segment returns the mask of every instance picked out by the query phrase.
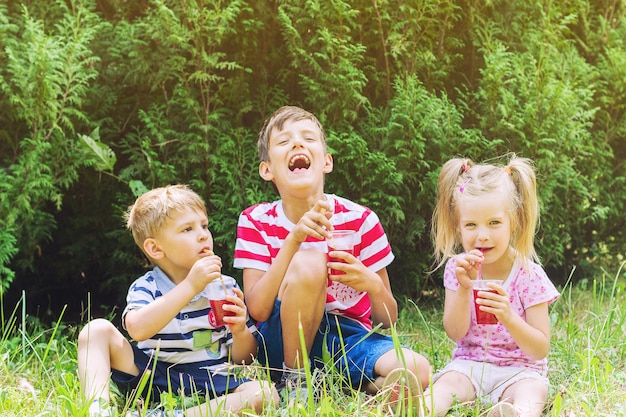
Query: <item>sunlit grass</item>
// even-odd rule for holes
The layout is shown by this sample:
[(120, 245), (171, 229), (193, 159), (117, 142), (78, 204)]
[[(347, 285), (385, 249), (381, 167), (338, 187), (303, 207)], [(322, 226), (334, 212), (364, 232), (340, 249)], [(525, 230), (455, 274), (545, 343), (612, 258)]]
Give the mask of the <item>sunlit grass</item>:
[[(619, 271), (606, 272), (597, 277), (581, 281), (574, 287), (568, 285), (561, 289), (561, 298), (551, 307), (552, 345), (549, 359), (551, 386), (550, 407), (545, 416), (626, 416), (626, 305), (624, 293), (626, 282), (624, 271), (620, 267)], [(36, 318), (25, 315), (20, 302), (2, 322), (0, 341), (0, 416), (87, 416), (87, 404), (81, 395), (76, 369), (76, 339), (79, 328), (64, 324), (62, 315), (52, 326), (44, 327)], [(274, 416), (354, 416), (384, 416), (387, 412), (379, 396), (370, 396), (358, 391), (345, 388), (340, 375), (334, 371), (307, 375), (320, 397), (316, 402), (305, 402), (291, 406), (269, 407), (263, 415)], [(443, 299), (431, 298), (426, 304), (404, 301), (397, 329), (388, 331), (400, 344), (410, 347), (426, 356), (436, 370), (441, 368), (450, 358), (454, 343), (447, 338), (441, 324)], [(466, 417), (482, 415), (485, 410), (466, 403), (455, 408), (449, 415)], [(266, 373), (255, 367), (249, 367), (240, 372), (265, 378)], [(181, 400), (163, 397), (166, 407), (181, 406)], [(126, 400), (118, 397), (118, 409), (121, 413), (126, 407)]]

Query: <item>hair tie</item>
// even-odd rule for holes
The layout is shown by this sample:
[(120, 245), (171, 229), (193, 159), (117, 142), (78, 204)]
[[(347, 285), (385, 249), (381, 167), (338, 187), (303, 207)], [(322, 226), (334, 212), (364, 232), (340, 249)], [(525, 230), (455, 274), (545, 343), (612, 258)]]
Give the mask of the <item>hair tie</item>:
[(467, 164), (464, 164), (461, 169), (463, 173), (464, 173), (470, 170), (471, 167)]
[(468, 177), (462, 184), (459, 188), (459, 190), (462, 194), (469, 181), (470, 183), (471, 178), (472, 177)]

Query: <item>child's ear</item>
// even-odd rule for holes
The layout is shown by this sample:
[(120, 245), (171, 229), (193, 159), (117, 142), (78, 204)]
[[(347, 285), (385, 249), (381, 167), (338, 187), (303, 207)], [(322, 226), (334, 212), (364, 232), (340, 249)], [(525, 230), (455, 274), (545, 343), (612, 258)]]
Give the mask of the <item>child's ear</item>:
[(143, 247), (144, 253), (151, 259), (158, 259), (163, 258), (164, 254), (162, 250), (154, 238), (149, 238), (144, 241)]
[(272, 181), (274, 177), (271, 171), (271, 169), (267, 161), (261, 161), (259, 167), (259, 173), (261, 177), (262, 178), (267, 181)]
[(333, 161), (332, 154), (331, 156), (328, 152), (325, 157), (324, 169), (323, 173), (328, 173), (332, 172), (333, 168)]

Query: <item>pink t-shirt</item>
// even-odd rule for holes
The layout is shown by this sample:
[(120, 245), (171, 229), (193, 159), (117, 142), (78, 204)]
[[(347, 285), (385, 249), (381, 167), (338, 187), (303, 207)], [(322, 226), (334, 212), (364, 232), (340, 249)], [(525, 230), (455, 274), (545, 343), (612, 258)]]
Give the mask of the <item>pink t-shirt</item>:
[[(280, 250), (284, 240), (295, 226), (284, 214), (282, 200), (269, 203), (261, 203), (250, 207), (241, 213), (238, 224), (236, 245), (234, 257), (234, 267), (239, 269), (250, 268), (267, 271)], [(347, 229), (356, 231), (354, 256), (372, 271), (378, 271), (390, 264), (394, 258), (389, 242), (377, 216), (373, 211), (344, 198), (331, 195), (326, 195), (334, 207), (334, 214), (330, 220), (336, 230)], [(370, 296), (365, 292), (359, 291), (338, 282), (333, 282), (327, 289), (326, 311), (353, 319), (362, 324), (367, 329), (372, 330)], [(306, 241), (301, 244), (300, 249), (316, 249), (327, 253), (327, 240), (319, 240), (309, 236)]]
[[(535, 360), (526, 355), (518, 345), (503, 324), (491, 325), (477, 325), (474, 308), (472, 302), (471, 315), (471, 323), (467, 334), (457, 342), (457, 346), (453, 353), (453, 359), (464, 359), (491, 363), (500, 366), (513, 366), (534, 369), (544, 376), (547, 372), (547, 359)], [(525, 320), (526, 316), (525, 311), (529, 307), (546, 302), (551, 305), (560, 295), (541, 266), (535, 263), (530, 264), (530, 274), (526, 272), (519, 262), (515, 262), (511, 271), (503, 286), (510, 296), (510, 305), (512, 310)], [(444, 275), (444, 287), (455, 292), (459, 286), (455, 273), (456, 261), (452, 257), (446, 264)]]

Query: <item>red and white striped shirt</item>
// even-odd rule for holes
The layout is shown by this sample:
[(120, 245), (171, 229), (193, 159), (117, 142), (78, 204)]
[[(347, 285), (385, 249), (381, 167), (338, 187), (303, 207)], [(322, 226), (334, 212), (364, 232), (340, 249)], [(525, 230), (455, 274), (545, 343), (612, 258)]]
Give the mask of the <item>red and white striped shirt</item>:
[[(260, 203), (244, 210), (239, 217), (233, 267), (240, 269), (251, 268), (267, 271), (279, 252), (285, 238), (295, 226), (284, 214), (281, 199), (270, 203)], [(378, 271), (389, 265), (394, 258), (390, 245), (377, 215), (368, 208), (341, 197), (326, 195), (334, 209), (334, 214), (330, 220), (336, 230), (347, 229), (356, 231), (354, 256), (372, 271)], [(359, 291), (338, 282), (333, 282), (327, 289), (326, 306), (327, 312), (344, 316), (356, 320), (369, 330), (373, 327), (370, 318), (371, 306), (369, 295), (365, 292)], [(316, 249), (327, 253), (327, 240), (319, 240), (310, 236), (301, 244), (300, 249)]]

